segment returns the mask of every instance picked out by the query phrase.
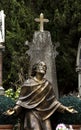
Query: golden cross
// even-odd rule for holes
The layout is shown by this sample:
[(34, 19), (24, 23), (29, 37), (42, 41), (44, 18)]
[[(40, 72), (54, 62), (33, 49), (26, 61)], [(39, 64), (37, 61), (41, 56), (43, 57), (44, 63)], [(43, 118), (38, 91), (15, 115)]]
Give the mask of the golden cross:
[(40, 22), (40, 31), (43, 32), (44, 30), (44, 22), (49, 22), (49, 20), (48, 19), (44, 19), (44, 17), (43, 13), (41, 13), (39, 18), (35, 18), (36, 23), (37, 22)]

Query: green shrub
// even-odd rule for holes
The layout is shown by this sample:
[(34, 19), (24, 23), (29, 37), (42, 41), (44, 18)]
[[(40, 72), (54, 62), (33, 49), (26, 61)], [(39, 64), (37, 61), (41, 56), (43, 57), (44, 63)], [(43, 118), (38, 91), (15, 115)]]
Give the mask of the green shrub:
[(61, 100), (59, 100), (63, 105), (68, 106), (74, 106), (72, 107), (78, 111), (78, 113), (74, 114), (69, 113), (67, 112), (63, 113), (55, 112), (52, 117), (53, 122), (56, 122), (57, 124), (61, 123), (68, 124), (81, 124), (81, 99), (80, 99), (77, 97), (69, 95), (70, 96), (65, 96), (59, 99)]
[(14, 107), (15, 103), (15, 101), (14, 101), (9, 97), (3, 96), (5, 95), (0, 95), (0, 124), (13, 124), (17, 123), (17, 117), (16, 119), (15, 115), (11, 116), (4, 115), (3, 113), (9, 109), (10, 108)]
[(11, 99), (16, 101), (18, 99), (20, 92), (21, 87), (17, 87), (19, 88), (15, 91), (14, 92), (12, 88), (7, 89), (5, 92), (5, 96), (12, 98)]

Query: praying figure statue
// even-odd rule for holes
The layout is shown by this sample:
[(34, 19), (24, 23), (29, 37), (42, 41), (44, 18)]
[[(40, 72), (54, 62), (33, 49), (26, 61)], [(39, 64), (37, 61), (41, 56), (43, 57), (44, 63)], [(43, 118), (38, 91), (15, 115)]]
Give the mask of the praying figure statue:
[(55, 111), (64, 112), (66, 111), (70, 113), (76, 113), (77, 111), (71, 107), (67, 107), (61, 104), (56, 98), (54, 92), (54, 88), (53, 88), (51, 83), (46, 79), (45, 79), (44, 75), (46, 74), (47, 67), (45, 63), (42, 61), (39, 62), (33, 65), (31, 75), (23, 84), (21, 90), (20, 95), (16, 104), (13, 108), (6, 111), (6, 114), (10, 116), (10, 115), (15, 114), (19, 116), (20, 116), (20, 129), (23, 130), (52, 130), (50, 121), (50, 117)]

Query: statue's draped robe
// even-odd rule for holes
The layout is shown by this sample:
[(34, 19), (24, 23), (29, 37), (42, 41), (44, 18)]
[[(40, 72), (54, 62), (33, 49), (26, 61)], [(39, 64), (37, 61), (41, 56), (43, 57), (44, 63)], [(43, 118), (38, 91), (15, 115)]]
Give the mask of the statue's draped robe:
[[(33, 129), (31, 130), (36, 130), (36, 129), (34, 129), (34, 123), (36, 127), (37, 124), (38, 125), (37, 128), (37, 130), (43, 130), (43, 128), (41, 128), (41, 126), (43, 127), (42, 121), (43, 122), (44, 122), (49, 119), (49, 118), (60, 105), (61, 107), (61, 103), (58, 101), (57, 100), (54, 94), (54, 91), (52, 86), (50, 82), (45, 79), (44, 78), (42, 82), (40, 82), (40, 83), (35, 80), (32, 77), (30, 78), (24, 82), (23, 86), (22, 86), (19, 98), (16, 104), (21, 107), (24, 108), (25, 108), (26, 112), (25, 111), (24, 124), (24, 128), (28, 128), (29, 126), (29, 124), (32, 125)], [(50, 125), (46, 126), (45, 127), (44, 125), (44, 130), (49, 130), (47, 129), (51, 130)], [(28, 123), (29, 121), (30, 123)], [(48, 122), (47, 124), (49, 124)]]

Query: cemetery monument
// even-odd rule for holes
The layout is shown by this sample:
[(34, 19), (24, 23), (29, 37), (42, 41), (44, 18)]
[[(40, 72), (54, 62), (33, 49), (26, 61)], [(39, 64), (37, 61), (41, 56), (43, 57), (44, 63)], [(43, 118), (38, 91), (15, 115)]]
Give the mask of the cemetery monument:
[(30, 56), (30, 63), (31, 67), (30, 68), (30, 73), (31, 71), (32, 65), (38, 61), (44, 61), (48, 66), (47, 72), (46, 74), (46, 78), (49, 79), (49, 80), (53, 85), (54, 90), (57, 98), (58, 98), (58, 90), (57, 81), (56, 70), (55, 59), (56, 51), (55, 51), (53, 46), (52, 43), (51, 39), (51, 35), (49, 31), (45, 31), (44, 28), (44, 23), (50, 22), (49, 21), (49, 20), (44, 18), (44, 17), (43, 13), (41, 13), (39, 18), (36, 18), (35, 21), (40, 23), (40, 29), (39, 31), (35, 31), (34, 36), (33, 34), (33, 39), (31, 43), (29, 45), (30, 48), (28, 53)]

